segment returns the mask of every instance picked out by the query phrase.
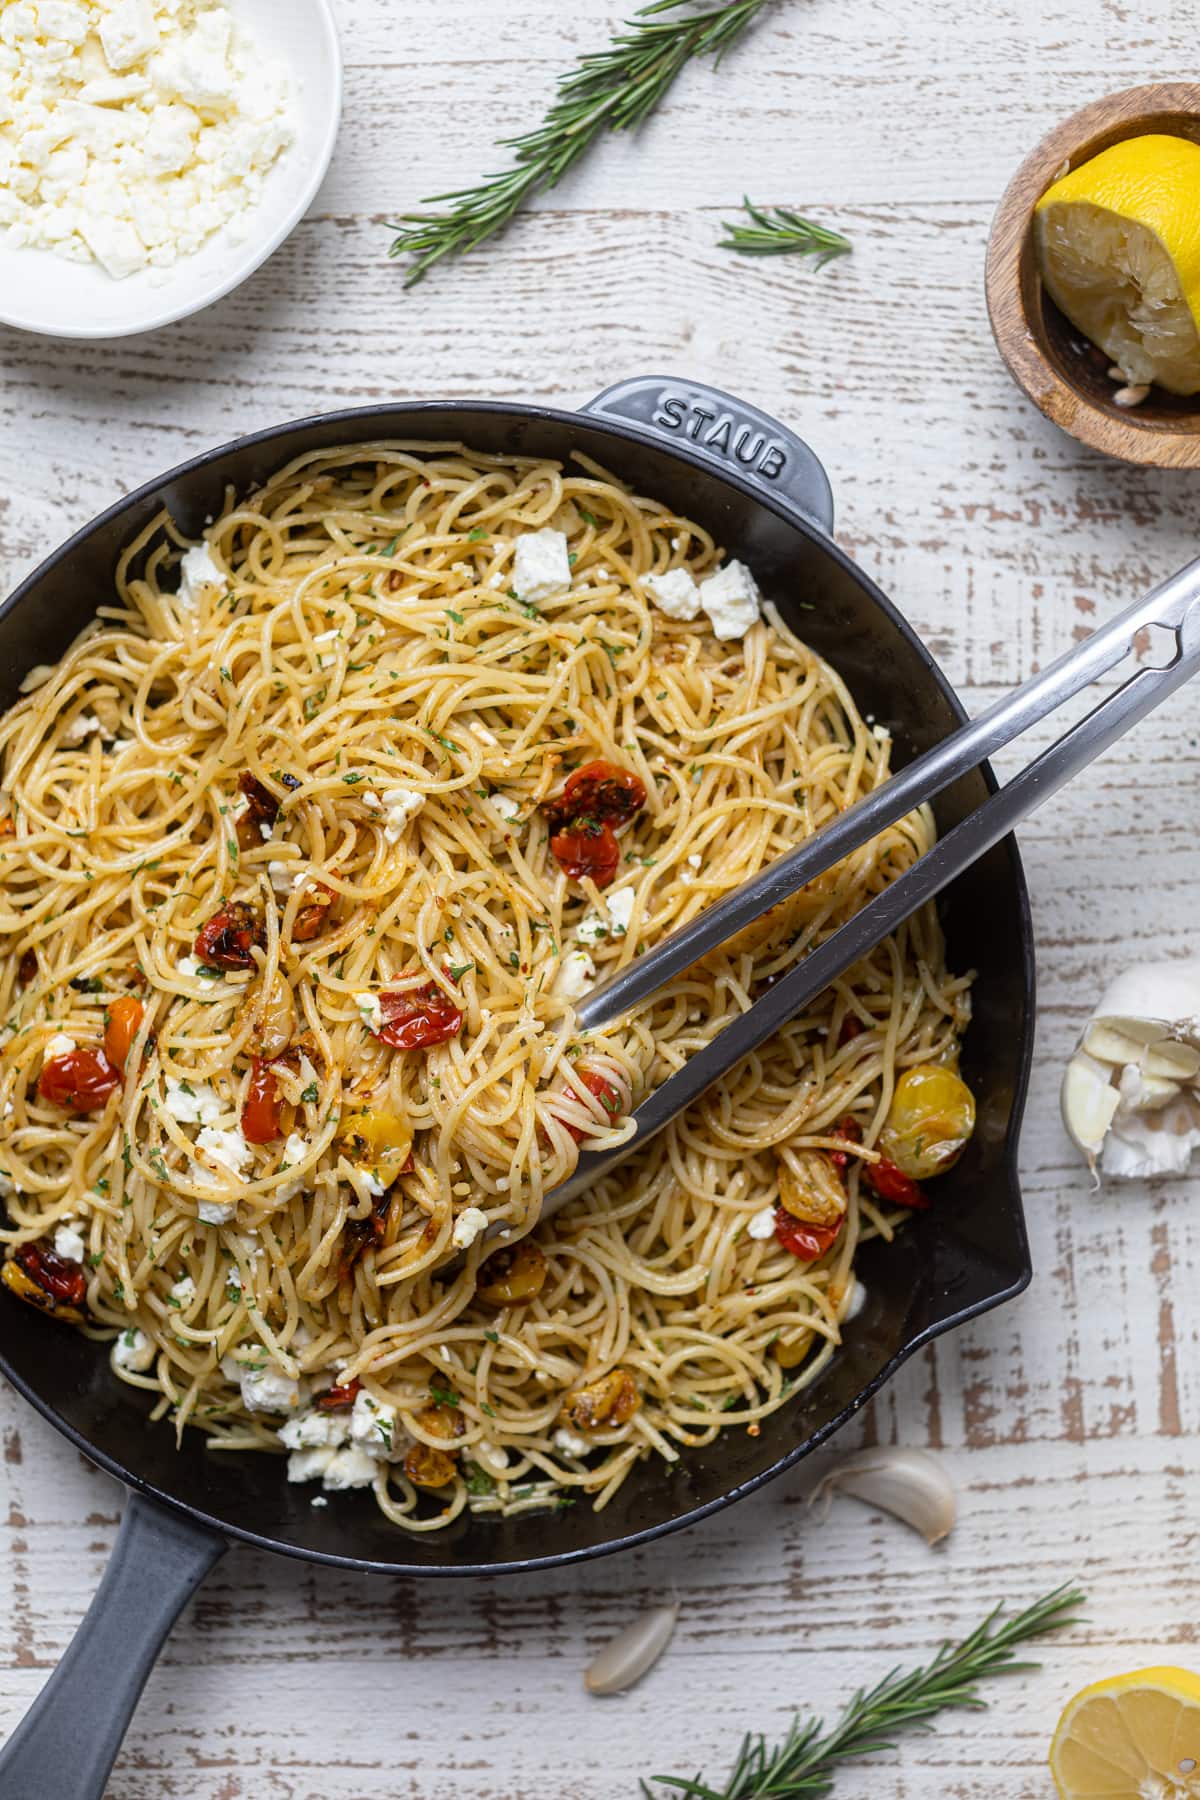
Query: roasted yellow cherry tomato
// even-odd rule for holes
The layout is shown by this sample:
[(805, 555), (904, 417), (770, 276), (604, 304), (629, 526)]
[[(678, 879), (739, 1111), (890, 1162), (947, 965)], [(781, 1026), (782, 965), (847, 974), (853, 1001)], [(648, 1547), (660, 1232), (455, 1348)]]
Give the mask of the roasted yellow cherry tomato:
[(972, 1135), (975, 1123), (975, 1103), (969, 1088), (952, 1070), (939, 1065), (921, 1065), (906, 1071), (898, 1081), (878, 1145), (881, 1154), (909, 1177), (919, 1180), (937, 1176), (951, 1167)]
[(779, 1191), (780, 1203), (791, 1216), (806, 1223), (830, 1227), (838, 1226), (847, 1211), (846, 1192), (840, 1175), (829, 1156), (820, 1151), (802, 1149), (781, 1154), (778, 1163)]
[(491, 1305), (504, 1306), (528, 1302), (539, 1294), (547, 1279), (548, 1267), (544, 1254), (536, 1244), (526, 1238), (514, 1246), (496, 1251), (485, 1261), (478, 1272), (476, 1293), (479, 1299)]
[(406, 1452), (403, 1465), (404, 1471), (410, 1481), (417, 1487), (436, 1490), (449, 1485), (454, 1479), (457, 1469), (455, 1461), (451, 1455), (418, 1442)]
[(626, 1369), (618, 1368), (590, 1384), (572, 1391), (564, 1399), (561, 1415), (565, 1422), (584, 1431), (625, 1424), (640, 1407), (641, 1398), (633, 1378)]
[(339, 1143), (349, 1158), (357, 1164), (372, 1168), (386, 1187), (404, 1171), (412, 1150), (413, 1132), (404, 1117), (385, 1109), (366, 1109), (345, 1115), (339, 1131)]

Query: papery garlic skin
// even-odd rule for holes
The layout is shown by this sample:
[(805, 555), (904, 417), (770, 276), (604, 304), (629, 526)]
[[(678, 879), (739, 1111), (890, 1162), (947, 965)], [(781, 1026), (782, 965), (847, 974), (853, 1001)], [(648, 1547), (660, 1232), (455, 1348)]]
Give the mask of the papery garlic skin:
[(1136, 966), (1115, 977), (1103, 994), (1065, 1071), (1061, 1094), (1062, 1115), (1069, 1134), (1083, 1152), (1098, 1183), (1101, 1174), (1121, 1180), (1184, 1172), (1200, 1142), (1200, 956), (1169, 962)]
[(828, 1468), (808, 1499), (810, 1506), (829, 1499), (834, 1493), (845, 1493), (891, 1514), (919, 1533), (931, 1547), (949, 1534), (955, 1522), (957, 1509), (955, 1488), (943, 1464), (927, 1450), (894, 1446), (885, 1446), (854, 1452), (840, 1458)]

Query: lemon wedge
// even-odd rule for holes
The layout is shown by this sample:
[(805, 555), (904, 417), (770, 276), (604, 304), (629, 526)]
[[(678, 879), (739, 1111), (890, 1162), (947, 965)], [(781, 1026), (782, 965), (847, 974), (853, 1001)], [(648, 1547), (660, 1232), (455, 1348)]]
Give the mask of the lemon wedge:
[(1035, 229), (1041, 273), (1050, 295), (1075, 327), (1107, 353), (1125, 383), (1136, 386), (1156, 382), (1174, 394), (1189, 395), (1200, 391), (1200, 145), (1174, 136), (1154, 134), (1122, 140), (1057, 180), (1036, 204)]
[(1083, 1689), (1068, 1703), (1060, 1719), (1050, 1752), (1050, 1765), (1059, 1794), (1066, 1800), (1194, 1800), (1200, 1793), (1200, 1677), (1181, 1668), (1152, 1667), (1103, 1680)]

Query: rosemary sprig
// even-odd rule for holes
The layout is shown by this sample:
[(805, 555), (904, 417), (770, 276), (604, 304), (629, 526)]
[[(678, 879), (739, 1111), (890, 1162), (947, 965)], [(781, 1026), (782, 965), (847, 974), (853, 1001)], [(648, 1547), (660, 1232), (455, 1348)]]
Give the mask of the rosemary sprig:
[(516, 152), (512, 168), (484, 178), (478, 186), (432, 196), (423, 205), (451, 203), (448, 211), (401, 214), (389, 255), (414, 254), (404, 285), (411, 286), (445, 255), (466, 253), (503, 228), (537, 190), (555, 185), (603, 131), (636, 128), (661, 100), (684, 65), (695, 56), (721, 57), (772, 0), (734, 0), (677, 18), (661, 18), (691, 0), (653, 0), (601, 51), (585, 55), (575, 68), (560, 78), (556, 97), (538, 128), (501, 143)]
[[(809, 1800), (830, 1793), (838, 1765), (844, 1760), (894, 1748), (892, 1733), (921, 1726), (943, 1709), (985, 1707), (975, 1684), (996, 1675), (1034, 1669), (1038, 1664), (1016, 1660), (1014, 1646), (1075, 1622), (1075, 1609), (1085, 1600), (1082, 1592), (1061, 1587), (1005, 1622), (996, 1608), (974, 1632), (957, 1645), (944, 1645), (929, 1665), (904, 1673), (896, 1669), (870, 1690), (859, 1690), (828, 1732), (822, 1719), (795, 1720), (784, 1741), (769, 1749), (763, 1736), (747, 1735), (724, 1786), (714, 1788), (701, 1779), (654, 1776), (654, 1780), (683, 1793), (690, 1800)], [(653, 1792), (643, 1781), (642, 1794), (653, 1800)]]
[(850, 240), (842, 234), (819, 225), (786, 208), (758, 208), (745, 196), (742, 205), (755, 223), (751, 226), (723, 220), (723, 228), (728, 234), (717, 246), (751, 255), (803, 254), (816, 256), (818, 268), (832, 258), (849, 252), (852, 247)]

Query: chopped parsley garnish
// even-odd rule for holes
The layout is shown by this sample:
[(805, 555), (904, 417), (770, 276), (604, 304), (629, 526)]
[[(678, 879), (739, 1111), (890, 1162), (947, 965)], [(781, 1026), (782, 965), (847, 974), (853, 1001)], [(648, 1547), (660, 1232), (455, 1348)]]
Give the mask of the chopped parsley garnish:
[(475, 967), (473, 962), (459, 965), (451, 965), (449, 972), (450, 978), (457, 983), (463, 975)]
[(317, 1082), (313, 1081), (303, 1090), (300, 1097), (302, 1102), (309, 1103), (316, 1103), (319, 1098), (319, 1090)]
[(496, 1485), (493, 1478), (482, 1468), (477, 1464), (471, 1463), (465, 1471), (465, 1479), (468, 1492), (473, 1495), (485, 1495), (493, 1493)]
[(446, 608), (446, 616), (450, 618), (455, 624), (462, 625), (464, 622), (464, 615), (452, 608)]
[(460, 1397), (453, 1388), (443, 1383), (438, 1375), (434, 1375), (431, 1379), (429, 1385), (429, 1391), (435, 1405), (459, 1408), (461, 1404)]
[(69, 986), (79, 993), (100, 993), (103, 989), (103, 981), (97, 976), (77, 976), (70, 979)]
[(468, 534), (468, 542), (477, 542), (486, 540), (490, 534), (481, 527), (475, 527)]

